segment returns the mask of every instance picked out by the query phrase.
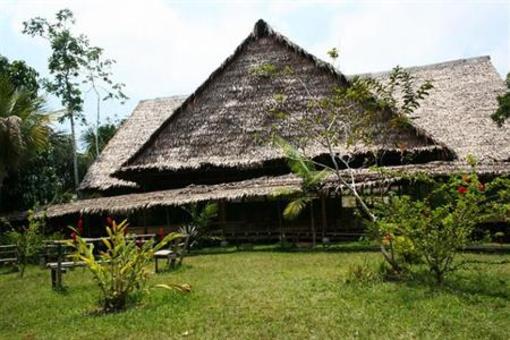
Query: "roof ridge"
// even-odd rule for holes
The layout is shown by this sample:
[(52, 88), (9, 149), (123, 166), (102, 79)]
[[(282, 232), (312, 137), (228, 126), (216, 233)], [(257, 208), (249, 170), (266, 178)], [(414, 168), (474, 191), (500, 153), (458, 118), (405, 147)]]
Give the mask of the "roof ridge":
[(168, 100), (172, 100), (185, 99), (190, 95), (186, 95), (182, 94), (183, 95), (178, 95), (162, 96), (150, 98), (141, 99), (140, 98), (139, 103), (142, 103), (151, 101)]
[[(490, 61), (491, 59), (490, 55), (483, 55), (474, 57), (456, 59), (440, 62), (421, 65), (416, 65), (402, 68), (409, 71), (415, 71), (427, 69), (441, 69), (449, 66), (466, 64), (475, 63), (483, 61)], [(391, 72), (391, 70), (384, 70), (386, 71), (372, 72), (366, 72), (346, 75), (349, 79), (355, 76), (379, 76), (387, 74)]]
[(348, 84), (347, 78), (337, 69), (333, 65), (318, 58), (291, 41), (286, 37), (280, 33), (273, 30), (263, 19), (259, 19), (255, 24), (253, 30), (236, 48), (233, 53), (229, 56), (209, 75), (207, 79), (203, 82), (175, 109), (173, 114), (164, 121), (159, 128), (154, 131), (146, 142), (139, 147), (137, 151), (121, 164), (121, 168), (133, 162), (159, 134), (169, 123), (173, 119), (191, 102), (200, 94), (203, 90), (218, 74), (224, 70), (235, 57), (245, 49), (246, 45), (252, 41), (269, 35), (290, 49), (299, 54), (309, 59), (319, 68), (326, 72), (328, 72), (337, 78), (341, 83)]

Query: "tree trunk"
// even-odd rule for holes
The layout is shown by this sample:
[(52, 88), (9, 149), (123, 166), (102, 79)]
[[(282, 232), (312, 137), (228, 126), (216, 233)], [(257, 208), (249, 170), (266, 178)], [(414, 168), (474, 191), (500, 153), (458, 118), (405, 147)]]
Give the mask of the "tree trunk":
[(96, 88), (94, 86), (94, 90), (96, 94), (97, 98), (97, 104), (96, 102), (97, 108), (96, 128), (95, 131), (95, 144), (96, 154), (96, 158), (99, 157), (99, 152), (100, 154), (99, 147), (99, 136), (100, 116), (100, 97), (98, 92)]
[(2, 194), (3, 182), (6, 177), (6, 171), (2, 169), (0, 169), (0, 208), (2, 205)]
[(73, 171), (74, 175), (75, 191), (77, 194), (78, 190), (79, 183), (78, 162), (77, 148), (76, 141), (76, 137), (75, 126), (74, 117), (73, 113), (69, 112), (68, 112), (71, 128), (72, 141), (73, 161)]
[(312, 200), (310, 202), (310, 220), (311, 224), (312, 240), (312, 246), (315, 247), (316, 245), (316, 232), (315, 223), (314, 212), (313, 197)]

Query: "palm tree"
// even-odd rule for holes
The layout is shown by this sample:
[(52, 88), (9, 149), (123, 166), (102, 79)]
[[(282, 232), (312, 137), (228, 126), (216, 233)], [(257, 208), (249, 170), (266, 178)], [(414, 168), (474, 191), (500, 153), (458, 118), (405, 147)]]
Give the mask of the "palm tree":
[(307, 159), (296, 149), (290, 144), (281, 139), (275, 141), (280, 147), (287, 158), (288, 164), (292, 172), (302, 180), (301, 187), (301, 192), (297, 193), (293, 193), (289, 196), (292, 198), (283, 211), (283, 215), (285, 219), (290, 220), (296, 219), (309, 204), (310, 208), (310, 223), (312, 235), (312, 243), (315, 248), (316, 242), (316, 230), (314, 214), (314, 208), (313, 201), (318, 195), (324, 179), (329, 175), (328, 171), (324, 169), (319, 171), (313, 163)]
[(208, 233), (207, 227), (209, 226), (210, 221), (218, 215), (218, 204), (216, 203), (208, 202), (204, 207), (200, 208), (198, 204), (196, 203), (183, 207), (183, 210), (188, 213), (190, 218), (190, 222), (186, 224), (179, 228), (179, 232), (183, 234), (189, 235), (188, 250), (200, 241), (201, 238)]
[(1, 191), (3, 181), (9, 172), (18, 168), (22, 162), (28, 159), (47, 145), (48, 140), (50, 117), (46, 114), (42, 114), (43, 102), (42, 98), (34, 98), (32, 93), (22, 88), (16, 88), (6, 76), (0, 76), (0, 189)]
[(100, 152), (101, 152), (108, 142), (115, 134), (118, 128), (118, 126), (112, 123), (107, 123), (95, 128), (91, 127), (87, 129), (84, 133), (82, 137), (82, 142), (84, 143), (86, 152), (90, 159), (94, 159), (98, 157)]

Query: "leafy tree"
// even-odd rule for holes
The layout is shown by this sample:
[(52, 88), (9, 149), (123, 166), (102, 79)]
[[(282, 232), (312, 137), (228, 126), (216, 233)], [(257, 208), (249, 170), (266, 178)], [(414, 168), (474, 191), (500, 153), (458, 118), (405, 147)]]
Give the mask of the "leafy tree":
[[(100, 253), (97, 260), (94, 251), (94, 245), (87, 242), (79, 236), (79, 232), (73, 229), (75, 240), (68, 243), (76, 249), (74, 256), (78, 261), (83, 261), (93, 276), (101, 291), (101, 303), (103, 312), (107, 313), (123, 310), (126, 306), (129, 297), (143, 290), (149, 276), (147, 268), (155, 253), (169, 242), (182, 236), (178, 233), (170, 233), (155, 245), (153, 239), (142, 244), (137, 242), (132, 235), (127, 234), (127, 220), (117, 225), (113, 220), (112, 228), (106, 227), (108, 237), (102, 240), (106, 250)], [(173, 284), (169, 285), (159, 284), (154, 287), (169, 289), (175, 289), (182, 292), (189, 292), (192, 288), (186, 284)]]
[(100, 153), (104, 148), (108, 142), (115, 134), (117, 130), (119, 125), (110, 122), (95, 128), (88, 128), (82, 136), (82, 141), (85, 146), (85, 151), (90, 159), (95, 159)]
[[(129, 98), (123, 93), (124, 83), (114, 83), (111, 79), (113, 75), (111, 70), (112, 66), (116, 61), (112, 59), (105, 59), (102, 57), (103, 51), (102, 49), (95, 47), (89, 50), (87, 57), (88, 61), (87, 66), (87, 74), (84, 81), (89, 84), (96, 97), (96, 118), (95, 131), (93, 135), (95, 139), (94, 146), (95, 150), (95, 154), (94, 158), (98, 157), (102, 149), (101, 144), (105, 145), (106, 143), (104, 138), (102, 142), (100, 136), (107, 137), (109, 132), (105, 130), (104, 126), (101, 126), (101, 102), (112, 99), (118, 100), (123, 104)], [(94, 154), (88, 150), (89, 154)], [(112, 124), (106, 124), (107, 127)], [(90, 131), (86, 132), (90, 135)]]
[(99, 96), (100, 80), (110, 86), (104, 99), (111, 98), (126, 98), (122, 91), (123, 84), (113, 84), (110, 79), (111, 72), (109, 68), (113, 62), (112, 60), (104, 60), (102, 57), (103, 49), (91, 46), (87, 37), (83, 34), (77, 35), (70, 30), (75, 22), (73, 13), (67, 8), (56, 12), (55, 21), (51, 22), (44, 18), (36, 17), (24, 23), (23, 33), (34, 37), (38, 36), (47, 40), (50, 44), (52, 52), (48, 60), (48, 67), (52, 79), (43, 79), (43, 85), (48, 92), (58, 97), (65, 108), (65, 113), (61, 119), (70, 121), (73, 151), (73, 170), (75, 190), (77, 190), (79, 183), (79, 172), (75, 125), (77, 120), (84, 123), (83, 108), (84, 95), (82, 89), (83, 83), (89, 83)]
[(499, 126), (503, 126), (504, 121), (510, 117), (510, 73), (508, 73), (506, 79), (506, 85), (508, 89), (506, 93), (497, 97), (498, 107), (497, 111), (492, 114), (492, 118)]
[(0, 80), (0, 190), (1, 192), (3, 181), (8, 173), (18, 169), (21, 163), (25, 161), (47, 145), (50, 119), (49, 115), (41, 113), (43, 104), (42, 98), (33, 98), (33, 94), (27, 91), (23, 88), (15, 88), (7, 77), (1, 75)]
[[(432, 86), (430, 80), (417, 85), (415, 78), (398, 66), (393, 69), (385, 83), (369, 78), (354, 77), (348, 84), (332, 88), (332, 94), (319, 99), (313, 97), (307, 83), (288, 66), (281, 68), (273, 65), (261, 64), (250, 73), (255, 77), (279, 79), (282, 90), (273, 96), (274, 104), (268, 111), (268, 115), (276, 121), (282, 121), (286, 124), (275, 124), (270, 132), (274, 143), (275, 138), (284, 139), (300, 153), (294, 153), (295, 160), (305, 159), (319, 170), (328, 172), (331, 183), (336, 191), (349, 192), (356, 198), (362, 210), (370, 220), (375, 221), (377, 217), (363, 198), (363, 193), (358, 191), (354, 170), (350, 164), (356, 160), (349, 154), (338, 153), (338, 149), (345, 149), (361, 142), (370, 144), (377, 140), (384, 143), (387, 137), (397, 129), (410, 131), (409, 114), (419, 107), (420, 103), (428, 94)], [(287, 84), (299, 84), (310, 98), (304, 111), (299, 116), (291, 116), (287, 107)], [(308, 154), (309, 149), (318, 146), (327, 150), (327, 161), (318, 161)], [(387, 261), (397, 269), (399, 265), (394, 262), (382, 244), (381, 251)], [(335, 59), (339, 56), (336, 51), (329, 54)], [(402, 100), (397, 99), (397, 93), (402, 94)], [(291, 132), (293, 137), (284, 138)]]
[(34, 99), (37, 97), (39, 88), (38, 77), (39, 75), (36, 70), (29, 66), (23, 61), (17, 60), (11, 62), (4, 56), (0, 55), (0, 76), (6, 76), (10, 81), (12, 85), (16, 88), (22, 88), (27, 91), (31, 93)]
[[(72, 136), (59, 133), (54, 131), (50, 131), (49, 141), (46, 147), (42, 150), (38, 152), (25, 163), (23, 167), (12, 173), (6, 178), (0, 199), (3, 203), (0, 209), (0, 211), (24, 211), (36, 205), (43, 205), (68, 202), (74, 198), (74, 182), (72, 174), (68, 170), (73, 167)], [(79, 169), (80, 174), (85, 174), (86, 170), (90, 163), (89, 157), (83, 154), (78, 154)]]

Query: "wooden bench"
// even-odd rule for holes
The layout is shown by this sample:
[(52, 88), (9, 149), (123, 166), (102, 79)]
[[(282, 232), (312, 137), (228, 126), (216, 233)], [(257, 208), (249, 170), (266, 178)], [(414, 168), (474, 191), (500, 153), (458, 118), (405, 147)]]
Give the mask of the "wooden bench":
[[(63, 289), (63, 276), (67, 271), (69, 269), (85, 266), (85, 263), (80, 261), (67, 261), (71, 253), (68, 251), (70, 247), (66, 245), (67, 241), (53, 241), (47, 244), (44, 253), (47, 257), (44, 259), (46, 267), (50, 270), (52, 287), (55, 289)], [(140, 240), (142, 244), (154, 238), (156, 234), (143, 234), (139, 235), (130, 235), (125, 238), (132, 240)], [(95, 247), (95, 252), (100, 250), (102, 243), (98, 243), (109, 238), (102, 237), (97, 238), (82, 238), (88, 243), (97, 243), (99, 247)], [(49, 254), (53, 251), (55, 259), (55, 261), (47, 262)]]
[(189, 235), (185, 235), (185, 236), (177, 238), (170, 242), (169, 241), (168, 249), (162, 249), (154, 253), (155, 272), (157, 273), (159, 272), (158, 259), (166, 259), (167, 263), (167, 268), (174, 268), (182, 264), (184, 256), (187, 250), (188, 246), (189, 239)]
[(11, 264), (16, 266), (19, 262), (19, 258), (17, 249), (16, 245), (3, 245), (1, 246), (0, 247), (0, 265)]

